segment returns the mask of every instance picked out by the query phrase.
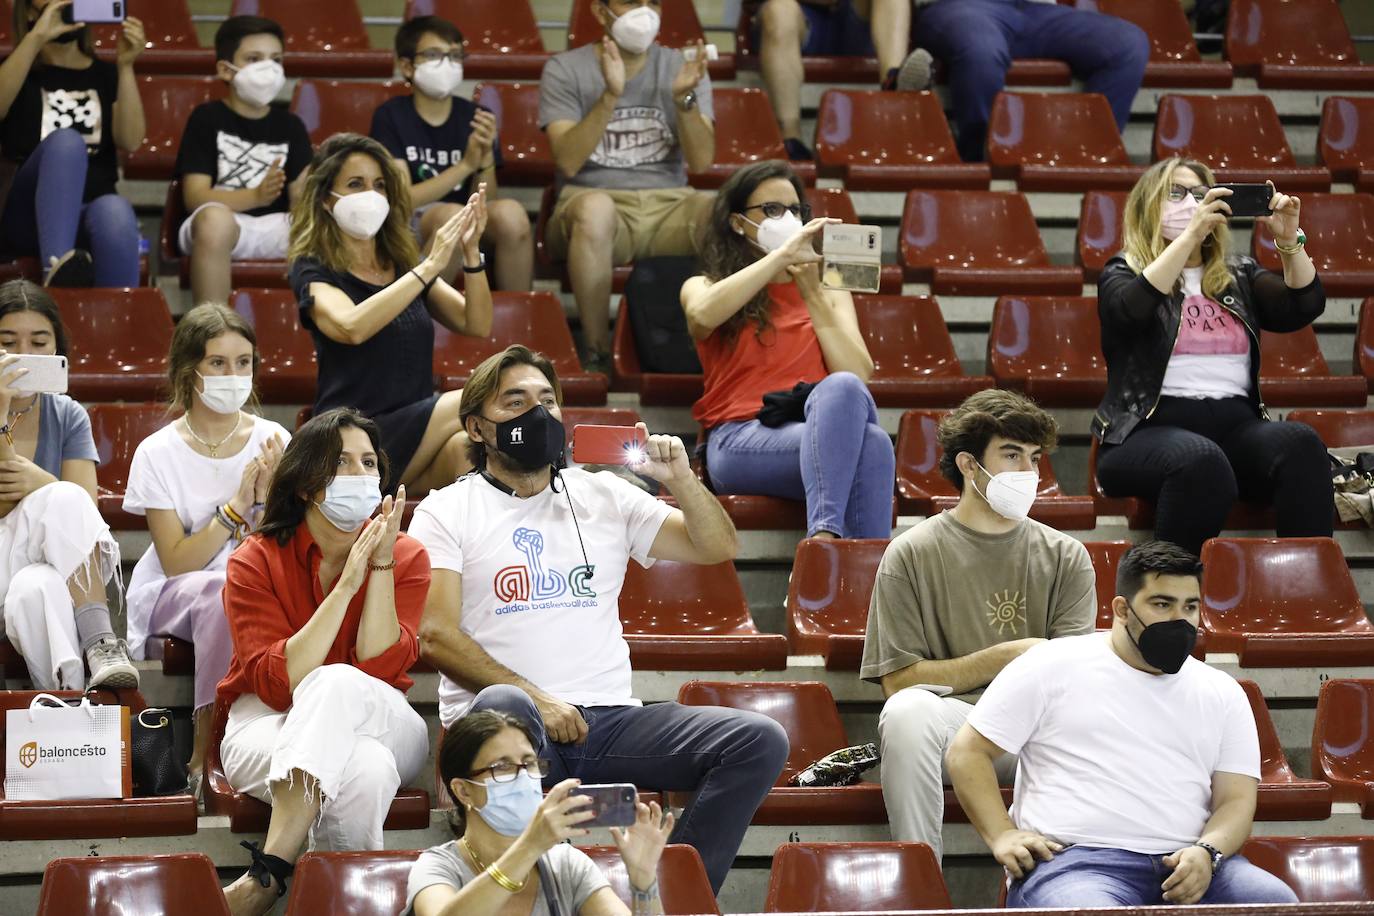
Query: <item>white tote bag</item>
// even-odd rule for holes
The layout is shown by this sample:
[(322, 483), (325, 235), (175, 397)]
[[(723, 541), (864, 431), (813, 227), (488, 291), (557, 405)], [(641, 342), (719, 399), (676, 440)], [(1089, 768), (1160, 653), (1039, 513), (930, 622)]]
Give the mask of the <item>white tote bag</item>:
[(27, 709), (7, 710), (5, 742), (5, 797), (9, 800), (57, 800), (118, 798), (131, 797), (131, 773), (129, 764), (130, 732), (128, 707), (116, 705), (92, 705), (86, 696), (73, 707), (51, 694), (37, 694)]

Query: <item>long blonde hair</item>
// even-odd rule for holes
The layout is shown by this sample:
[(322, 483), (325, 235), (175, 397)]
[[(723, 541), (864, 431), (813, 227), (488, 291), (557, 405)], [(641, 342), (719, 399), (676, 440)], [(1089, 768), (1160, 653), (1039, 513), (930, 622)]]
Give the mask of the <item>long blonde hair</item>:
[(375, 238), (378, 257), (382, 264), (402, 272), (415, 266), (419, 260), (418, 246), (410, 226), (413, 209), (407, 180), (384, 147), (373, 139), (354, 133), (340, 133), (327, 138), (314, 156), (303, 190), (291, 211), (289, 261), (305, 258), (314, 258), (331, 270), (342, 273), (350, 269), (341, 229), (325, 207), (334, 183), (348, 158), (355, 153), (366, 154), (376, 161), (383, 175), (386, 196), (391, 206), (386, 220)]
[[(1174, 157), (1153, 164), (1145, 172), (1128, 195), (1123, 216), (1123, 250), (1129, 266), (1138, 273), (1160, 256), (1169, 243), (1161, 236), (1161, 209), (1167, 198), (1176, 171), (1182, 167), (1191, 170), (1208, 186), (1215, 184), (1214, 174), (1207, 165), (1194, 160)], [(1202, 291), (1210, 298), (1219, 299), (1232, 284), (1232, 276), (1227, 264), (1230, 239), (1229, 228), (1223, 223), (1214, 229), (1202, 246), (1203, 268)]]

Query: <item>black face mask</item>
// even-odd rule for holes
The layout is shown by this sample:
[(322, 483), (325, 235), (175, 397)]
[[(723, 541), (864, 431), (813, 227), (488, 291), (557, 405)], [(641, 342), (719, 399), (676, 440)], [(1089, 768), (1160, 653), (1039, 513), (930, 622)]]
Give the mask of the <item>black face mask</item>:
[(1182, 618), (1145, 625), (1128, 602), (1128, 610), (1144, 626), (1138, 639), (1132, 637), (1128, 626), (1126, 632), (1146, 663), (1168, 674), (1178, 673), (1196, 645), (1198, 630), (1192, 623)]
[(496, 439), (494, 448), (519, 469), (532, 472), (548, 467), (562, 467), (566, 438), (565, 427), (540, 403), (517, 417), (495, 423)]

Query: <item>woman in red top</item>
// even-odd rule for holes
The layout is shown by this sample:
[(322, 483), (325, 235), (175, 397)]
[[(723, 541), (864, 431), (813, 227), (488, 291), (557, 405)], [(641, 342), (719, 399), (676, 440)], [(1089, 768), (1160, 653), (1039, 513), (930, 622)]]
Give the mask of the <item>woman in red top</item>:
[(397, 789), (418, 776), (428, 755), (428, 729), (404, 697), (412, 682), (405, 672), (417, 659), (417, 629), (430, 581), (429, 559), (421, 544), (398, 531), (405, 502), (404, 487), (383, 502), (379, 486), (388, 469), (376, 424), (350, 408), (325, 411), (303, 426), (285, 449), (271, 484), (260, 528), (229, 557), (223, 599), (235, 650), (228, 674), (218, 687), (218, 701), (230, 707), (221, 752), (226, 777), (235, 790), (273, 804), (264, 849), (246, 842), (254, 861), (249, 871), (225, 891), (232, 914), (261, 914), (286, 892), (286, 880), (309, 833), (313, 849), (362, 850), (382, 848), (382, 825)]
[[(706, 453), (708, 478), (717, 493), (764, 495), (806, 500), (809, 536), (871, 538), (890, 536), (895, 463), (891, 439), (878, 424), (875, 403), (865, 384), (875, 368), (859, 329), (851, 294), (821, 287), (815, 238), (828, 219), (809, 220), (800, 182), (786, 163), (767, 160), (738, 170), (719, 191), (703, 239), (704, 275), (691, 278), (681, 289), (681, 302), (705, 372), (705, 391), (692, 410), (708, 436)], [(781, 416), (760, 415), (766, 393), (791, 390), (799, 383), (815, 383), (808, 395), (801, 390)]]

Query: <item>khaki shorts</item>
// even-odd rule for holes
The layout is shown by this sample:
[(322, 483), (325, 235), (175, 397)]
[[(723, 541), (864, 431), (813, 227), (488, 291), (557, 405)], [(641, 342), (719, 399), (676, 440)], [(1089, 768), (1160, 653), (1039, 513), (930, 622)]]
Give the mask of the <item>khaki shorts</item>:
[(620, 265), (642, 257), (693, 254), (697, 249), (695, 237), (700, 225), (707, 221), (712, 193), (695, 191), (691, 187), (644, 190), (615, 190), (566, 186), (561, 191), (546, 229), (546, 243), (552, 256), (560, 260), (566, 257), (571, 229), (570, 202), (585, 194), (602, 194), (610, 197), (615, 204), (617, 217), (613, 246), (613, 263)]

